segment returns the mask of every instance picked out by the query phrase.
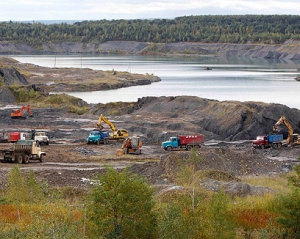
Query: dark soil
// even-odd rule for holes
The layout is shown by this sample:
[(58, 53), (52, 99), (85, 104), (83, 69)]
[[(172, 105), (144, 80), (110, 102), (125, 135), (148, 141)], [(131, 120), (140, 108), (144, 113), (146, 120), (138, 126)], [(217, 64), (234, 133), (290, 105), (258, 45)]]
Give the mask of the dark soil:
[[(8, 116), (11, 109), (1, 109), (0, 114), (3, 129), (10, 131), (29, 131), (33, 129), (46, 131), (50, 138), (50, 146), (41, 146), (47, 155), (43, 163), (32, 161), (28, 164), (19, 165), (24, 173), (33, 170), (38, 178), (47, 180), (51, 186), (88, 187), (95, 175), (103, 173), (108, 165), (122, 171), (126, 166), (133, 172), (147, 178), (151, 184), (156, 185), (172, 184), (181, 166), (189, 163), (190, 152), (185, 150), (179, 151), (167, 152), (160, 148), (160, 143), (144, 142), (141, 155), (130, 155), (116, 156), (116, 150), (121, 148), (121, 141), (112, 141), (107, 145), (86, 145), (85, 140), (90, 130), (95, 126), (98, 118), (94, 115), (78, 116), (74, 114), (69, 114), (63, 109), (33, 109), (34, 117), (21, 120), (16, 119), (12, 120)], [(234, 177), (238, 177), (242, 175), (271, 175), (289, 172), (297, 161), (300, 152), (300, 148), (283, 148), (279, 150), (268, 149), (262, 150), (253, 150), (249, 141), (216, 141), (210, 140), (202, 148), (197, 151), (197, 156), (200, 160), (196, 165), (196, 170), (210, 170), (223, 172)], [(0, 163), (0, 186), (4, 188), (9, 170), (16, 164), (6, 163)], [(126, 123), (118, 120), (134, 116), (126, 116), (114, 117), (118, 126), (126, 126)], [(11, 143), (1, 143), (1, 149), (11, 147)], [(148, 117), (138, 119), (138, 121), (148, 122)], [(156, 131), (146, 124), (147, 130)], [(157, 122), (164, 117), (161, 118), (156, 118)]]
[[(19, 165), (23, 171), (33, 170), (39, 178), (46, 178), (51, 186), (87, 187), (95, 174), (104, 172), (106, 167), (110, 166), (120, 170), (129, 167), (133, 172), (146, 177), (151, 184), (160, 185), (173, 183), (180, 168), (184, 164), (189, 164), (190, 151), (181, 151), (167, 152), (160, 148), (161, 142), (167, 140), (170, 136), (183, 135), (204, 134), (205, 144), (197, 153), (197, 157), (201, 160), (195, 164), (197, 170), (210, 170), (222, 172), (237, 178), (242, 175), (270, 175), (284, 173), (291, 171), (293, 165), (297, 163), (300, 152), (299, 148), (293, 148), (289, 147), (278, 150), (268, 149), (262, 150), (252, 149), (251, 142), (256, 136), (269, 134), (273, 126), (282, 115), (286, 116), (292, 125), (295, 133), (300, 132), (300, 111), (280, 104), (268, 104), (260, 102), (247, 102), (219, 101), (187, 96), (171, 97), (144, 97), (133, 103), (87, 104), (91, 109), (87, 114), (79, 115), (69, 112), (67, 108), (58, 108), (54, 107), (38, 108), (33, 104), (31, 108), (33, 116), (25, 119), (11, 119), (10, 114), (12, 109), (19, 109), (22, 105), (13, 105), (15, 101), (7, 86), (3, 86), (0, 90), (1, 107), (0, 112), (0, 127), (1, 133), (18, 132), (29, 132), (33, 129), (46, 132), (50, 139), (50, 146), (41, 146), (47, 155), (43, 163), (35, 162)], [(118, 127), (128, 130), (130, 136), (136, 135), (140, 137), (143, 143), (142, 155), (130, 155), (116, 156), (116, 151), (121, 148), (121, 141), (112, 141), (107, 145), (86, 145), (86, 139), (90, 131), (95, 128), (101, 113)], [(51, 69), (28, 65), (21, 65), (20, 72), (30, 72), (27, 78), (29, 86), (44, 87), (48, 81), (60, 81), (60, 77), (76, 79), (84, 79), (82, 74), (90, 79), (101, 72), (94, 72), (87, 69), (62, 69), (58, 78), (54, 73), (58, 69)], [(0, 163), (0, 188), (5, 186), (8, 173), (14, 164)], [(11, 147), (10, 143), (1, 143), (0, 149)], [(57, 83), (57, 91), (66, 85)], [(282, 126), (282, 133), (286, 133), (287, 129)], [(111, 130), (107, 124), (103, 130)], [(12, 64), (8, 58), (6, 64)], [(138, 83), (139, 79), (133, 80)]]

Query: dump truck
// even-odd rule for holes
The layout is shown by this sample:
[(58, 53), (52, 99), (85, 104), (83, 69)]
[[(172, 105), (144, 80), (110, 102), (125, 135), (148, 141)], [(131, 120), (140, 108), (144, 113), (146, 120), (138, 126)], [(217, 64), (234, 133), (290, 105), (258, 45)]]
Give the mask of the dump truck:
[(172, 136), (168, 141), (162, 142), (162, 143), (161, 147), (165, 150), (169, 151), (179, 149), (191, 150), (192, 148), (199, 149), (204, 143), (204, 135), (200, 134), (196, 135), (184, 135)]
[(43, 159), (46, 155), (46, 153), (42, 151), (40, 146), (33, 140), (19, 140), (14, 143), (12, 148), (0, 150), (3, 156), (2, 162), (13, 162), (21, 164), (21, 163), (25, 163), (25, 164), (29, 163), (29, 160), (37, 160), (41, 162), (43, 161)]
[(38, 143), (36, 144), (40, 144), (49, 145), (49, 141), (50, 141), (48, 136), (47, 136), (46, 132), (41, 131), (37, 131), (33, 130), (32, 129), (30, 138), (34, 140)]
[(87, 141), (87, 144), (97, 144), (99, 145), (100, 143), (107, 144), (109, 140), (109, 132), (107, 131), (98, 130), (94, 129), (96, 130), (92, 130), (89, 135), (86, 141)]
[(22, 132), (1, 132), (0, 135), (0, 142), (3, 143), (10, 143), (15, 142), (21, 139), (23, 140), (27, 139), (27, 137), (26, 133)]
[(49, 145), (49, 138), (46, 134), (46, 132), (37, 132), (34, 130), (33, 129), (30, 133), (28, 132), (0, 132), (0, 142), (5, 143), (10, 143), (15, 142), (19, 140), (27, 140), (31, 139), (36, 141), (37, 144), (42, 144)]
[(283, 135), (284, 134), (271, 134), (269, 135), (257, 136), (257, 138), (256, 139), (252, 141), (252, 147), (257, 148), (262, 148), (260, 149), (268, 148), (273, 147), (271, 148), (278, 149), (282, 147)]

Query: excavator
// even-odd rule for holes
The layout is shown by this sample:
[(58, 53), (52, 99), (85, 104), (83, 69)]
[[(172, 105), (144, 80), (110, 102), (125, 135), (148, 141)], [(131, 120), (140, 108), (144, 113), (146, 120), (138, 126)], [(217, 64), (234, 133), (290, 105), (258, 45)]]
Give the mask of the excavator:
[(11, 112), (11, 118), (13, 119), (17, 118), (22, 119), (26, 119), (27, 117), (27, 115), (31, 117), (33, 117), (33, 116), (30, 109), (30, 105), (26, 105), (28, 106), (22, 106), (20, 109), (14, 110)]
[(293, 128), (291, 124), (288, 119), (284, 116), (282, 116), (275, 124), (273, 127), (273, 131), (274, 131), (278, 132), (280, 129), (279, 125), (283, 124), (287, 127), (288, 131), (288, 136), (286, 140), (286, 142), (287, 144), (292, 146), (296, 145), (300, 145), (300, 136), (298, 134), (294, 134)]
[(98, 120), (97, 126), (97, 130), (100, 130), (104, 127), (101, 125), (102, 121), (109, 125), (112, 131), (111, 138), (112, 139), (124, 139), (128, 137), (128, 131), (124, 129), (116, 129), (115, 125), (106, 118), (101, 114)]

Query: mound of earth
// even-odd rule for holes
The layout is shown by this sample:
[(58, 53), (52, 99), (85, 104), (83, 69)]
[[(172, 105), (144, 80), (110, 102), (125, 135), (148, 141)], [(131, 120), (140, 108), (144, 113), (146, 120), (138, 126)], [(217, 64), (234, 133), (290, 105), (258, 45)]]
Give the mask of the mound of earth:
[(94, 91), (114, 89), (140, 85), (147, 85), (155, 82), (162, 81), (159, 77), (147, 74), (145, 75), (126, 72), (118, 72), (112, 69), (111, 71), (93, 70), (86, 68), (60, 68), (42, 67), (37, 65), (25, 63), (21, 63), (1, 56), (0, 61), (0, 76), (2, 77), (3, 85), (7, 86), (15, 84), (20, 85), (31, 85), (35, 89), (39, 89), (44, 92), (70, 92), (74, 91), (78, 92), (87, 91)]
[(225, 182), (214, 180), (215, 179), (206, 178), (205, 180), (201, 181), (200, 186), (202, 186), (207, 190), (217, 192), (219, 192), (223, 189), (226, 194), (233, 196), (238, 196), (259, 195), (263, 195), (267, 193), (274, 193), (275, 191), (270, 188), (266, 187), (258, 186), (253, 186), (249, 184), (235, 181)]
[[(67, 138), (70, 140), (80, 140), (84, 141), (91, 129), (95, 128), (99, 117), (102, 114), (119, 128), (127, 129), (131, 135), (136, 135), (141, 137), (143, 142), (147, 144), (155, 144), (160, 145), (162, 141), (167, 140), (170, 136), (181, 135), (204, 134), (206, 143), (217, 141), (233, 142), (238, 141), (250, 141), (256, 138), (257, 135), (266, 135), (272, 132), (273, 126), (283, 114), (286, 116), (292, 125), (295, 133), (300, 132), (299, 128), (300, 122), (300, 111), (280, 104), (270, 104), (259, 102), (247, 102), (219, 101), (187, 96), (180, 96), (176, 97), (147, 97), (140, 99), (134, 103), (115, 103), (91, 105), (91, 112), (80, 116), (75, 114), (69, 113), (67, 108), (37, 108), (31, 104), (31, 110), (34, 117), (28, 118), (24, 121), (10, 118), (11, 108), (20, 108), (20, 106), (3, 107), (0, 111), (0, 117), (2, 124), (2, 130), (7, 131), (18, 131), (21, 129), (45, 129), (51, 138)], [(283, 124), (279, 133), (283, 133), (286, 137), (288, 131)], [(105, 130), (111, 131), (109, 125), (104, 124)], [(84, 101), (82, 105), (88, 105)], [(5, 95), (9, 95), (6, 90)], [(10, 96), (6, 98), (10, 100)]]
[[(126, 128), (131, 132), (142, 137), (144, 141), (160, 144), (171, 136), (177, 135), (196, 134), (204, 134), (206, 141), (213, 140), (235, 141), (240, 140), (251, 140), (255, 139), (257, 135), (265, 135), (272, 133), (273, 125), (278, 121), (281, 116), (285, 115), (293, 126), (295, 133), (300, 132), (300, 111), (280, 104), (270, 104), (259, 102), (220, 101), (188, 96), (180, 96), (176, 97), (144, 97), (139, 99), (136, 104), (126, 104), (116, 105), (108, 104), (106, 105), (100, 104), (92, 108), (95, 116), (102, 114), (118, 121), (125, 121), (121, 125)], [(288, 130), (283, 124), (279, 133), (283, 133), (286, 138)], [(115, 116), (110, 113), (119, 111), (127, 114), (120, 116)]]

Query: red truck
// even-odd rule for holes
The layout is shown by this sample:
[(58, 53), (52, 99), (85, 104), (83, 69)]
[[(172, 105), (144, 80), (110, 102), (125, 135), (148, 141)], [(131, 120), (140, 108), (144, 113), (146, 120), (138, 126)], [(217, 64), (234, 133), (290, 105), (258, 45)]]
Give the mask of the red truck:
[(282, 147), (283, 135), (281, 134), (270, 134), (272, 135), (258, 136), (257, 136), (256, 140), (253, 140), (252, 142), (252, 146), (255, 148), (260, 148), (264, 149), (265, 148), (269, 148), (271, 147), (276, 149)]
[(191, 150), (193, 148), (200, 148), (201, 146), (204, 142), (204, 135), (200, 134), (198, 135), (181, 135), (170, 137), (170, 139), (168, 141), (162, 142), (162, 146), (161, 147), (166, 150), (169, 151), (176, 149), (180, 149), (183, 148), (187, 150)]
[(0, 132), (0, 142), (6, 143), (11, 142), (15, 142), (21, 139), (21, 140), (25, 140), (26, 138), (26, 134), (21, 132)]

